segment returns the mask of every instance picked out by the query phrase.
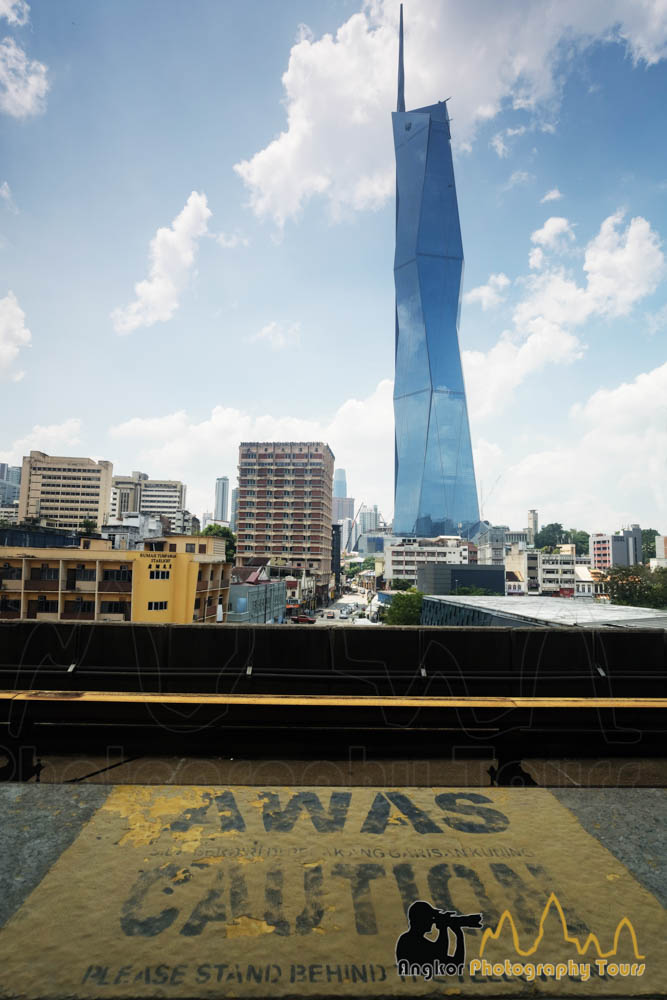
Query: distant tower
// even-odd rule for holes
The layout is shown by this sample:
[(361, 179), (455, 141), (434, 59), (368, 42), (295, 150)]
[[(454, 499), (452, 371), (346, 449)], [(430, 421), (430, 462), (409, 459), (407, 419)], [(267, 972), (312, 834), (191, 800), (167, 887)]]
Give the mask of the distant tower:
[(538, 514), (537, 510), (532, 509), (528, 511), (528, 540), (530, 544), (534, 544), (536, 535), (538, 534)]
[(405, 112), (403, 48), (403, 22), (401, 5), (397, 112), (392, 114), (396, 164), (396, 246), (394, 268), (396, 295), (394, 412), (395, 416), (395, 508), (393, 528), (395, 535), (433, 536), (443, 534), (466, 534), (480, 521), (464, 383), (458, 341), (459, 308), (463, 267), (463, 255), (450, 142), (449, 116), (445, 102)]
[(333, 488), (333, 497), (339, 498), (343, 498), (347, 497), (347, 491), (346, 474), (345, 469), (337, 468), (334, 473)]
[(228, 500), (229, 488), (229, 480), (227, 476), (216, 479), (214, 518), (217, 521), (227, 521)]

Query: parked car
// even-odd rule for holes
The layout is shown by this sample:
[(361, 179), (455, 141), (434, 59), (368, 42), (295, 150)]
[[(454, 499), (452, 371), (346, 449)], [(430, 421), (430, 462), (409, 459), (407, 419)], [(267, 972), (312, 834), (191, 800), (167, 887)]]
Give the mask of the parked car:
[(332, 610), (326, 612), (326, 618), (329, 619), (335, 619), (336, 616), (334, 611)]
[(299, 624), (316, 624), (316, 617), (311, 615), (303, 614), (299, 614), (294, 620)]

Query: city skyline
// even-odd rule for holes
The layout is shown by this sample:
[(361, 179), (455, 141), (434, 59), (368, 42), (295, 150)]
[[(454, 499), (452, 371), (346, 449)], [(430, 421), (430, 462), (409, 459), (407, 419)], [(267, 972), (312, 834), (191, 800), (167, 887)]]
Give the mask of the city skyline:
[[(73, 1), (19, 3), (4, 4), (0, 25), (22, 67), (10, 90), (0, 72), (0, 120), (4, 153), (0, 183), (0, 373), (4, 406), (0, 461), (17, 466), (31, 450), (112, 461), (118, 474), (137, 468), (188, 484), (188, 506), (195, 512), (211, 509), (211, 479), (233, 465), (240, 440), (324, 440), (346, 469), (357, 502), (376, 503), (389, 518), (393, 497), (392, 326), (393, 162), (387, 115), (394, 105), (398, 2), (340, 2), (224, 5), (193, 0), (187, 14), (166, 8), (157, 26), (149, 4), (82, 5)], [(413, 0), (406, 6), (406, 68), (412, 108), (450, 97), (455, 166), (467, 261), (462, 304), (461, 347), (482, 516), (523, 528), (528, 508), (539, 508), (541, 518), (592, 531), (636, 522), (663, 530), (667, 477), (665, 219), (667, 184), (662, 106), (667, 78), (667, 21), (655, 3), (562, 3), (548, 11), (513, 0), (501, 6)], [(175, 82), (174, 65), (190, 69)]]

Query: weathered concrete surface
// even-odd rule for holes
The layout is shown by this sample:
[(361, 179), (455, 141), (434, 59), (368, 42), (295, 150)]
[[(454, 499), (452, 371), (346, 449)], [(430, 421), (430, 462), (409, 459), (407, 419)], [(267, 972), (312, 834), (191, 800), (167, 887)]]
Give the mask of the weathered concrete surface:
[(54, 785), (44, 786), (33, 784), (0, 784), (0, 858), (2, 891), (0, 895), (0, 927), (4, 924), (28, 895), (41, 881), (60, 856), (73, 842), (110, 793), (108, 788), (97, 786), (66, 788)]
[(643, 885), (667, 907), (667, 789), (554, 789), (555, 796), (574, 813), (582, 826), (614, 854)]
[[(637, 810), (656, 823), (664, 816), (666, 793), (604, 791), (597, 796), (588, 790), (373, 787), (129, 786), (111, 787), (0, 787), (0, 809), (13, 820), (7, 837), (13, 852), (0, 855), (3, 873), (13, 878), (27, 857), (30, 874), (20, 883), (22, 900), (0, 932), (0, 996), (32, 998), (272, 997), (409, 996), (664, 996), (667, 982), (664, 911), (656, 895), (665, 885), (647, 880), (660, 844), (650, 840), (646, 859), (638, 867), (632, 856), (645, 851), (646, 836), (629, 841), (620, 821), (635, 822)], [(438, 975), (435, 980), (398, 976), (393, 958), (396, 941), (407, 929), (406, 910), (419, 898), (445, 910), (482, 914), (483, 929), (465, 931), (466, 965), (462, 973)], [(53, 839), (49, 827), (67, 826), (62, 842)], [(29, 846), (34, 830), (48, 857)], [(491, 962), (488, 972), (472, 969), (474, 960)], [(509, 972), (494, 968), (509, 960)]]

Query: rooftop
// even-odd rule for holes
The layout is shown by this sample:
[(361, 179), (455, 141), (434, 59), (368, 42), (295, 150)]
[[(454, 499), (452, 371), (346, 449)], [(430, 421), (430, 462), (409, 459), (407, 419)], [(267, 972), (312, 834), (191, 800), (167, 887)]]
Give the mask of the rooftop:
[(530, 596), (512, 597), (489, 596), (427, 595), (428, 599), (469, 608), (495, 615), (523, 621), (528, 625), (553, 625), (589, 627), (614, 626), (667, 629), (667, 610), (663, 611), (649, 608), (625, 606), (585, 599)]

